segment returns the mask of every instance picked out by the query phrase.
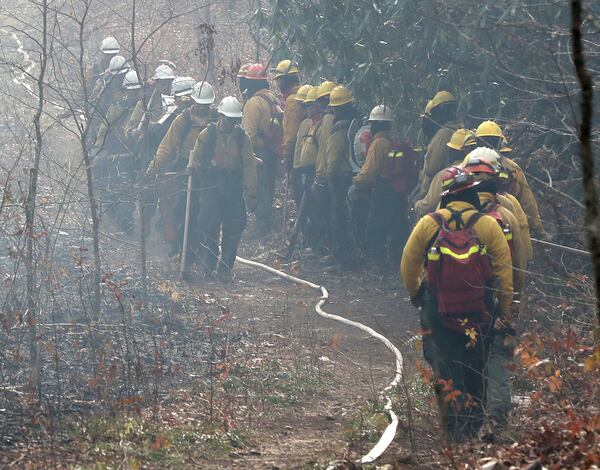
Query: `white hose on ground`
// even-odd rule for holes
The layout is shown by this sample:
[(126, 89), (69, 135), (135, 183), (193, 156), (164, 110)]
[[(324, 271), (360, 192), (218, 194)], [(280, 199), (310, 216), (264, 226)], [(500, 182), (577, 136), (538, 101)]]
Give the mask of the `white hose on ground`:
[(288, 274), (264, 264), (237, 257), (236, 259), (239, 263), (266, 271), (297, 284), (306, 286), (321, 292), (321, 297), (315, 308), (316, 313), (321, 317), (343, 323), (359, 329), (382, 342), (395, 356), (396, 362), (396, 371), (394, 379), (383, 391), (382, 395), (385, 401), (385, 409), (389, 414), (391, 421), (375, 446), (365, 455), (358, 461), (361, 463), (371, 463), (381, 456), (391, 443), (395, 436), (398, 424), (398, 419), (392, 408), (392, 401), (390, 395), (396, 386), (398, 386), (402, 377), (403, 361), (403, 357), (401, 353), (395, 345), (385, 337), (371, 328), (361, 323), (336, 315), (325, 312), (323, 308), (329, 299), (329, 294), (325, 287)]

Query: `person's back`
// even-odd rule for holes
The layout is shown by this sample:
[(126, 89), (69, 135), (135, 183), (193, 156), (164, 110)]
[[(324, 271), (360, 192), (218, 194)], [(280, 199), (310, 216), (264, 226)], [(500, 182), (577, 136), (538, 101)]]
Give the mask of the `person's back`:
[[(433, 369), (437, 385), (436, 392), (448, 438), (453, 442), (476, 436), (483, 422), (484, 387), (482, 378), (489, 353), (489, 340), (491, 328), (509, 317), (512, 297), (512, 276), (510, 248), (502, 230), (494, 218), (479, 212), (480, 205), (474, 178), (459, 167), (450, 167), (443, 180), (444, 191), (440, 210), (425, 216), (417, 223), (405, 247), (401, 265), (402, 279), (413, 304), (420, 307), (421, 326), (423, 331), (423, 354)], [(449, 408), (442, 383), (453, 383), (453, 390), (461, 391), (453, 406)], [(476, 402), (476, 406), (467, 406), (467, 398)], [(494, 296), (498, 298), (496, 310)]]

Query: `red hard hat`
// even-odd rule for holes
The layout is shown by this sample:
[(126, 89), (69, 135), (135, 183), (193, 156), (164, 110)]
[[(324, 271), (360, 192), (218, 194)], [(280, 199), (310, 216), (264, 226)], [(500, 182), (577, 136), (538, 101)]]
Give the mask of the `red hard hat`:
[(486, 173), (494, 175), (496, 174), (496, 171), (487, 163), (482, 161), (476, 164), (472, 164), (468, 163), (465, 167), (465, 169), (467, 172), (472, 174), (477, 173)]
[(475, 180), (472, 174), (467, 173), (463, 168), (456, 166), (451, 166), (445, 170), (442, 176), (442, 196), (458, 193), (478, 185), (480, 182)]
[(245, 78), (249, 80), (267, 80), (267, 72), (266, 67), (261, 64), (256, 63), (251, 65), (247, 68)]
[(245, 78), (247, 74), (248, 69), (254, 64), (251, 63), (244, 63), (240, 68), (237, 74), (237, 78)]

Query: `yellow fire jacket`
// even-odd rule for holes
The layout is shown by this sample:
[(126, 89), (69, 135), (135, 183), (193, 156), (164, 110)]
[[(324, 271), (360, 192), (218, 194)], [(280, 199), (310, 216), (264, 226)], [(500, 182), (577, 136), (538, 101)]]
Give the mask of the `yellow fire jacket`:
[(283, 145), (284, 155), (286, 159), (292, 160), (294, 156), (294, 152), (297, 140), (298, 131), (303, 118), (303, 110), (300, 102), (295, 99), (298, 89), (301, 87), (298, 85), (293, 88), (291, 92), (287, 97), (285, 101), (283, 120), (282, 124), (283, 130)]
[(509, 209), (503, 206), (500, 198), (490, 193), (484, 192), (478, 194), (482, 205), (489, 204), (500, 204), (497, 211), (500, 215), (503, 223), (509, 227), (512, 233), (507, 236), (512, 237), (512, 240), (507, 239), (508, 243), (512, 243), (513, 250), (512, 255), (513, 277), (513, 288), (515, 292), (520, 293), (524, 292), (525, 282), (526, 254), (526, 248), (523, 233), (516, 217)]
[(302, 142), (302, 146), (299, 167), (316, 166), (319, 147), (319, 143), (321, 136), (323, 120), (321, 118), (313, 122), (312, 121), (308, 131)]
[(514, 214), (520, 226), (525, 245), (526, 261), (528, 262), (533, 259), (533, 253), (529, 225), (527, 217), (520, 204), (516, 198), (511, 194), (507, 193), (497, 195), (500, 203)]
[(447, 144), (456, 130), (462, 126), (457, 121), (451, 121), (442, 126), (434, 135), (428, 145), (424, 160), (424, 166), (421, 174), (420, 189), (420, 197), (426, 194), (430, 186), (430, 183), (437, 173), (448, 166), (448, 149)]
[(513, 174), (514, 182), (509, 192), (514, 195), (518, 200), (526, 214), (529, 222), (529, 226), (535, 230), (542, 231), (543, 227), (537, 202), (522, 170), (518, 164), (509, 158), (502, 156), (501, 163)]
[[(301, 123), (299, 127), (295, 144), (293, 164), (293, 168), (301, 168), (301, 158), (304, 141), (312, 125), (312, 120), (309, 118), (305, 118)], [(316, 159), (316, 152), (315, 154), (315, 161)]]
[(194, 146), (197, 138), (200, 132), (205, 129), (209, 122), (209, 117), (205, 116), (200, 118), (191, 114), (191, 110), (187, 109), (174, 120), (158, 148), (155, 158), (150, 164), (146, 174), (150, 175), (162, 169), (184, 168), (187, 164), (190, 153)]
[[(441, 199), (442, 187), (442, 177), (446, 168), (445, 166), (444, 168), (437, 172), (431, 181), (426, 194), (423, 198), (416, 202), (414, 206), (415, 212), (418, 217), (421, 217), (428, 213), (435, 211), (439, 204)], [(463, 160), (459, 160), (452, 163), (452, 165), (460, 165)]]
[[(473, 228), (480, 240), (486, 247), (490, 257), (492, 274), (499, 279), (499, 298), (502, 314), (508, 317), (512, 300), (513, 288), (512, 263), (509, 246), (502, 230), (496, 220), (489, 216), (484, 215), (475, 223)], [(401, 264), (401, 274), (406, 291), (412, 297), (418, 293), (420, 286), (425, 277), (424, 263), (427, 256), (428, 246), (440, 228), (431, 216), (425, 216), (418, 222), (410, 236), (404, 249)], [(467, 221), (475, 211), (472, 205), (461, 201), (450, 202), (449, 207), (456, 211), (471, 209), (463, 214), (462, 220)], [(451, 215), (450, 210), (442, 209), (439, 211), (445, 220), (449, 220)], [(453, 221), (449, 228), (455, 228)]]
[(255, 207), (256, 200), (257, 178), (257, 167), (252, 148), (251, 142), (249, 137), (245, 132), (241, 149), (239, 149), (235, 132), (225, 133), (219, 130), (218, 124), (216, 130), (216, 137), (213, 155), (204, 155), (204, 149), (209, 139), (209, 129), (205, 129), (199, 134), (194, 147), (189, 156), (188, 169), (200, 171), (207, 171), (201, 164), (201, 159), (206, 158), (210, 163), (210, 169), (221, 170), (228, 170), (241, 171), (243, 176), (244, 194), (249, 207)]
[(344, 120), (335, 122), (328, 140), (327, 139), (326, 166), (326, 172), (328, 178), (340, 174), (353, 172), (350, 163), (350, 149), (347, 135), (350, 124), (350, 120)]
[(360, 185), (371, 185), (375, 183), (377, 177), (382, 176), (382, 172), (383, 164), (388, 155), (391, 150), (392, 142), (387, 131), (379, 131), (374, 137), (371, 143), (370, 143), (364, 163), (359, 173), (353, 178), (353, 183)]
[(264, 139), (264, 133), (268, 131), (271, 124), (272, 114), (272, 109), (269, 103), (278, 101), (275, 95), (268, 89), (261, 89), (246, 102), (243, 109), (242, 126), (250, 138), (254, 150), (259, 156), (266, 146)]
[(328, 113), (323, 116), (320, 128), (318, 134), (318, 138), (317, 142), (318, 152), (316, 158), (316, 179), (322, 179), (326, 177), (327, 169), (327, 142), (332, 131), (334, 118), (333, 114)]

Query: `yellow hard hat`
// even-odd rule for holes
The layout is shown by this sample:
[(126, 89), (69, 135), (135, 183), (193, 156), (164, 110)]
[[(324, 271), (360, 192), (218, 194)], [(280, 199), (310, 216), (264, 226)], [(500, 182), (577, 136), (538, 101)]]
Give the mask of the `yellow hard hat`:
[(334, 82), (330, 81), (325, 81), (317, 88), (319, 89), (318, 98), (320, 98), (329, 95), (337, 85)]
[[(456, 101), (455, 97), (451, 93), (447, 91), (439, 91), (432, 99), (430, 102), (430, 111), (439, 106), (445, 103), (454, 102)], [(426, 111), (427, 113), (427, 108)]]
[(335, 87), (330, 94), (330, 101), (329, 105), (332, 107), (336, 107), (351, 103), (354, 99), (352, 95), (348, 89), (341, 85)]
[(448, 147), (459, 151), (463, 149), (466, 138), (471, 132), (467, 129), (462, 128), (455, 131), (450, 140), (446, 145)]
[(425, 107), (424, 112), (425, 115), (430, 115), (432, 107), (432, 100), (428, 100), (428, 101)]
[(477, 143), (475, 131), (473, 130), (468, 130), (468, 132), (465, 137), (464, 140), (463, 144), (463, 148), (468, 147), (476, 146)]
[(297, 101), (303, 102), (306, 98), (308, 91), (314, 87), (310, 86), (312, 85), (306, 84), (300, 87), (297, 91), (294, 98)]
[(503, 138), (503, 133), (501, 128), (495, 121), (488, 120), (480, 124), (476, 130), (476, 135), (478, 138), (487, 137), (492, 137)]
[(279, 62), (277, 66), (273, 72), (275, 79), (283, 76), (296, 75), (300, 72), (297, 64), (288, 59)]
[(313, 86), (308, 92), (305, 99), (304, 98), (304, 103), (309, 103), (314, 102), (318, 99), (319, 95), (319, 88), (321, 88), (317, 86)]
[(513, 149), (508, 145), (508, 139), (503, 134), (502, 139), (502, 144), (500, 149), (499, 150), (500, 153), (508, 153), (512, 152)]

